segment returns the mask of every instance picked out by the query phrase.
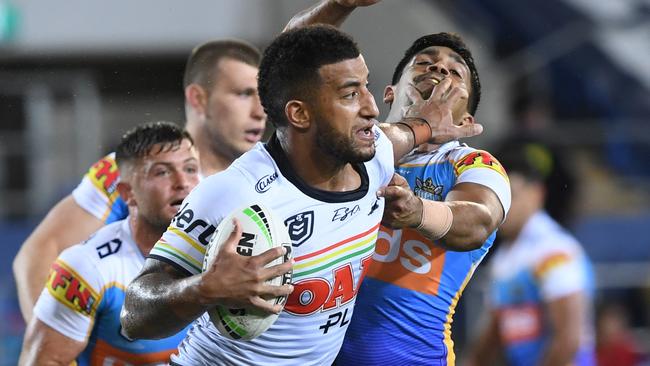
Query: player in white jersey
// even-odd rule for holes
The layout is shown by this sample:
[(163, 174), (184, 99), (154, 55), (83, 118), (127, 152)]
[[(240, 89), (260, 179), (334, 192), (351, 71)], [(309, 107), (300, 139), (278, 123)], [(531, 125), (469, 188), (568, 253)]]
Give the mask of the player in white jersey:
[[(464, 146), (457, 141), (448, 142), (435, 140), (422, 145), (399, 162), (395, 170), (399, 173), (379, 195), (386, 198), (386, 207), (375, 255), (359, 293), (355, 309), (356, 313), (350, 324), (342, 350), (336, 361), (337, 365), (380, 364), (428, 364), (453, 365), (455, 361), (451, 329), (455, 308), (466, 284), (492, 244), (496, 229), (503, 220), (510, 204), (510, 194), (507, 176), (498, 161), (487, 152)], [(475, 125), (474, 118), (481, 94), (479, 77), (471, 53), (460, 37), (447, 33), (424, 35), (414, 41), (397, 65), (390, 85), (385, 88), (384, 101), (391, 106), (387, 121), (398, 121), (403, 118), (404, 108), (420, 98), (440, 93), (451, 85), (463, 89), (466, 93), (453, 107), (453, 121), (456, 126)], [(373, 5), (377, 0), (324, 0), (297, 15), (287, 25), (288, 29), (314, 23), (340, 24), (358, 6)]]
[(128, 205), (131, 214), (127, 219), (115, 222), (101, 229), (84, 243), (67, 248), (54, 263), (46, 285), (34, 309), (34, 316), (29, 323), (20, 364), (69, 364), (76, 360), (76, 365), (137, 364), (166, 364), (185, 335), (185, 330), (156, 341), (131, 341), (121, 334), (119, 318), (126, 287), (140, 271), (148, 253), (168, 225), (183, 200), (198, 183), (198, 155), (189, 134), (172, 123), (159, 122), (141, 125), (125, 134), (117, 150), (117, 158), (122, 168), (122, 178), (116, 189)]
[[(331, 363), (337, 354), (352, 313), (357, 291), (373, 250), (384, 204), (375, 192), (392, 178), (394, 159), (432, 136), (426, 118), (406, 118), (399, 124), (375, 126), (378, 109), (367, 87), (368, 70), (353, 39), (332, 27), (316, 26), (286, 32), (276, 38), (266, 50), (260, 68), (259, 80), (260, 96), (270, 120), (278, 129), (267, 145), (260, 145), (234, 162), (230, 168), (201, 182), (188, 198), (168, 230), (154, 248), (140, 276), (129, 286), (122, 314), (123, 329), (132, 338), (160, 337), (175, 331), (201, 316), (187, 336), (173, 362), (180, 365), (245, 364), (251, 365), (290, 364), (319, 365)], [(242, 257), (235, 252), (236, 235), (231, 236), (211, 267), (201, 274), (200, 268), (209, 238), (224, 217), (238, 207), (257, 202), (269, 206), (283, 217), (293, 232), (293, 285), (277, 286), (263, 285), (259, 282), (284, 274), (292, 268), (291, 262), (264, 269), (264, 265), (283, 254), (284, 248), (274, 248), (257, 257)], [(245, 342), (223, 338), (204, 314), (207, 309), (217, 304), (239, 307), (254, 307), (278, 313), (282, 306), (267, 304), (261, 297), (291, 294), (277, 322), (258, 338)], [(460, 90), (451, 87), (449, 102), (443, 104), (445, 117), (451, 114), (450, 107), (462, 96)], [(246, 267), (249, 271), (233, 276), (231, 267)]]
[[(185, 99), (186, 128), (193, 138), (201, 156), (201, 172), (205, 177), (226, 168), (232, 161), (259, 141), (264, 130), (266, 117), (257, 94), (257, 69), (261, 55), (254, 46), (240, 40), (216, 40), (201, 44), (194, 49), (188, 58), (183, 83)], [(116, 189), (120, 173), (112, 153), (94, 163), (74, 192), (52, 208), (46, 217), (23, 244), (13, 263), (21, 311), (26, 321), (30, 318), (32, 308), (45, 282), (50, 265), (62, 250), (85, 239), (103, 225), (126, 218), (127, 208)], [(75, 222), (74, 227), (70, 227), (69, 222)]]

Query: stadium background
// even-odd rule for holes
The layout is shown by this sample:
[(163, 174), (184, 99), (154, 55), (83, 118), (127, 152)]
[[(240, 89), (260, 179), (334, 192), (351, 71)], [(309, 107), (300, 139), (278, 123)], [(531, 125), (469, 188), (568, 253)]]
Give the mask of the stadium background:
[[(483, 83), (483, 98), (476, 118), (487, 128), (484, 134), (469, 143), (488, 150), (515, 133), (539, 138), (560, 154), (562, 164), (576, 181), (558, 188), (560, 193), (572, 192), (567, 198), (559, 195), (569, 229), (577, 236), (596, 265), (599, 306), (618, 304), (629, 319), (630, 330), (644, 353), (650, 354), (650, 128), (650, 0), (538, 0), (521, 2), (506, 0), (385, 0), (376, 6), (357, 10), (342, 27), (358, 40), (371, 71), (371, 88), (384, 116), (387, 108), (381, 104), (382, 92), (403, 52), (414, 39), (426, 33), (456, 31), (465, 37), (473, 50)], [(113, 147), (122, 132), (139, 122), (157, 120), (183, 121), (182, 70), (191, 47), (211, 38), (235, 37), (245, 39), (262, 48), (281, 30), (294, 13), (314, 3), (308, 0), (191, 1), (154, 0), (95, 2), (82, 1), (46, 2), (34, 0), (0, 0), (0, 233), (0, 365), (15, 365), (24, 328), (17, 304), (10, 264), (20, 245), (51, 206), (73, 189), (88, 166)], [(480, 268), (460, 303), (454, 329), (459, 357), (476, 327), (482, 306), (483, 273)]]

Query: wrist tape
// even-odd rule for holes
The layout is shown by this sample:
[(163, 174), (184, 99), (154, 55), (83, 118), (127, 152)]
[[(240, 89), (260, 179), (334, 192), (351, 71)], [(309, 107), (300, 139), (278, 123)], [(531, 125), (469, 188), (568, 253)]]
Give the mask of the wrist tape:
[(432, 201), (420, 198), (423, 204), (422, 219), (417, 229), (424, 232), (427, 236), (433, 240), (437, 240), (445, 236), (451, 228), (453, 221), (453, 212), (449, 206), (442, 202)]

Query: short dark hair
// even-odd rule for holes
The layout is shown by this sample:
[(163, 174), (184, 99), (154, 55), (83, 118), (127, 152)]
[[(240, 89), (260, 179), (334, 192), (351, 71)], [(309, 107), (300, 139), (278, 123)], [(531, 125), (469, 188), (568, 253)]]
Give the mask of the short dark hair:
[(417, 39), (405, 53), (395, 69), (392, 79), (392, 85), (397, 84), (402, 75), (403, 71), (406, 66), (416, 54), (425, 49), (433, 46), (448, 47), (462, 57), (470, 70), (471, 82), (471, 90), (468, 103), (468, 112), (473, 115), (476, 113), (481, 95), (481, 86), (479, 76), (471, 52), (460, 36), (450, 33), (442, 32), (423, 36)]
[(269, 120), (276, 128), (286, 126), (288, 122), (284, 111), (286, 103), (293, 99), (298, 99), (307, 95), (317, 87), (321, 82), (318, 71), (321, 66), (331, 64), (358, 57), (360, 53), (357, 45), (350, 36), (331, 26), (318, 25), (294, 29), (280, 34), (265, 50), (260, 66), (258, 78), (258, 86), (261, 102)]
[[(193, 144), (194, 143), (188, 132), (172, 122), (159, 121), (157, 122), (143, 123), (128, 131), (123, 135), (119, 144), (116, 150), (116, 161), (121, 170), (126, 164), (132, 164), (137, 160), (142, 158), (152, 153), (159, 153), (176, 149), (182, 142), (185, 138)], [(155, 145), (159, 145), (156, 152), (152, 151)]]
[(255, 67), (259, 66), (261, 55), (260, 51), (254, 46), (244, 41), (231, 39), (225, 40), (215, 40), (204, 43), (194, 48), (187, 60), (183, 82), (183, 87), (196, 83), (209, 90), (215, 76), (217, 62), (225, 58), (230, 58), (247, 64)]

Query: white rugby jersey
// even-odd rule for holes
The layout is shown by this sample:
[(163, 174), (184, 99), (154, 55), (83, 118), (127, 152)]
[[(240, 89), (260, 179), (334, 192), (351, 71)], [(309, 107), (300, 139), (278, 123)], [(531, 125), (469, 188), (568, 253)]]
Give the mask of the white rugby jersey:
[(347, 192), (327, 192), (309, 187), (293, 171), (277, 140), (273, 137), (266, 146), (260, 143), (233, 163), (227, 170), (203, 180), (186, 199), (181, 209), (166, 232), (150, 253), (150, 257), (167, 262), (191, 275), (200, 273), (206, 245), (221, 220), (231, 212), (243, 206), (258, 203), (271, 208), (276, 214), (284, 219), (291, 236), (295, 262), (292, 282), (295, 287), (277, 321), (263, 334), (251, 341), (235, 341), (221, 336), (206, 314), (198, 319), (179, 348), (179, 355), (171, 359), (179, 365), (322, 365), (331, 364), (339, 350), (352, 315), (356, 294), (374, 250), (384, 205), (383, 200), (376, 197), (376, 191), (389, 182), (394, 171), (392, 145), (380, 129), (374, 127), (376, 154), (372, 160), (354, 167), (363, 179), (359, 189)]
[(120, 314), (124, 299), (126, 286), (138, 275), (144, 263), (144, 257), (133, 240), (128, 219), (109, 224), (98, 231), (85, 243), (73, 246), (63, 251), (54, 263), (46, 285), (35, 306), (34, 313), (37, 318), (60, 333), (80, 342), (88, 341), (88, 344), (76, 360), (78, 365), (149, 364), (166, 364), (171, 354), (175, 353), (180, 342), (185, 335), (185, 331), (161, 340), (141, 340), (131, 341), (121, 335)]

